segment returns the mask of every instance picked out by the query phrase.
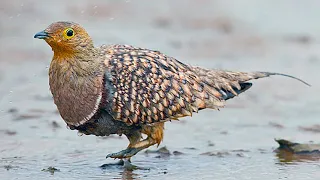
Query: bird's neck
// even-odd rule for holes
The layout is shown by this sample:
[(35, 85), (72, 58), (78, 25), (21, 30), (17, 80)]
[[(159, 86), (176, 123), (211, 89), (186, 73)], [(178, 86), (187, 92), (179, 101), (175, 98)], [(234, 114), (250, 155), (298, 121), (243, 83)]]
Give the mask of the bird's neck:
[(60, 74), (67, 74), (71, 73), (79, 77), (84, 76), (89, 76), (93, 74), (97, 74), (100, 70), (101, 63), (100, 59), (97, 55), (97, 53), (96, 49), (92, 48), (93, 49), (89, 49), (77, 51), (73, 51), (71, 52), (70, 50), (60, 51), (55, 50), (53, 58), (50, 66), (52, 70), (59, 71)]

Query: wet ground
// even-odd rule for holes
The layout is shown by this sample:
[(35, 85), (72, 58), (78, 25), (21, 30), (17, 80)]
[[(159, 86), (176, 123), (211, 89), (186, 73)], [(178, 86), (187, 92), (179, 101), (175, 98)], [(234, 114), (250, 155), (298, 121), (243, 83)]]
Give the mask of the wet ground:
[[(293, 179), (297, 180), (320, 179), (320, 165), (319, 158), (288, 157), (272, 151), (279, 146), (273, 138), (284, 138), (294, 141), (307, 143), (311, 141), (319, 143), (320, 131), (320, 101), (319, 90), (320, 44), (319, 1), (284, 0), (280, 2), (247, 0), (243, 1), (203, 0), (150, 1), (146, 0), (116, 1), (53, 1), (18, 0), (0, 2), (0, 173), (0, 179), (196, 179), (257, 179), (261, 180), (278, 179)], [(76, 131), (68, 130), (57, 112), (49, 91), (47, 72), (52, 52), (45, 42), (33, 39), (33, 35), (54, 21), (69, 20), (81, 23), (89, 32), (97, 45), (105, 43), (111, 44), (122, 43), (159, 50), (186, 63), (213, 68), (248, 71), (259, 70), (286, 73), (299, 77), (310, 83), (313, 87), (308, 87), (296, 81), (283, 77), (274, 77), (256, 81), (250, 90), (229, 102), (225, 109), (218, 111), (205, 110), (191, 118), (184, 118), (179, 122), (166, 123), (165, 137), (160, 147), (166, 147), (169, 152), (159, 153), (142, 152), (133, 158), (134, 164), (150, 169), (146, 170), (125, 171), (121, 168), (111, 167), (99, 168), (102, 164), (116, 162), (104, 157), (109, 153), (118, 151), (127, 146), (126, 137), (115, 137), (99, 138), (92, 136), (78, 136)]]

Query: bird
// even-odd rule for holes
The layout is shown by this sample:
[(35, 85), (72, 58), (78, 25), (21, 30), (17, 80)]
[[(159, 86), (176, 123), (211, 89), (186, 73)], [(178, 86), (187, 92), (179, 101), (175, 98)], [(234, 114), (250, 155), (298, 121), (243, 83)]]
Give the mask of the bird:
[[(49, 70), (49, 84), (54, 102), (62, 118), (70, 129), (87, 135), (108, 136), (112, 134), (125, 135), (129, 141), (127, 148), (119, 152), (107, 154), (106, 158), (124, 159), (128, 160), (142, 150), (154, 145), (158, 145), (162, 142), (164, 134), (164, 123), (197, 113), (204, 109), (214, 109), (218, 110), (224, 107), (227, 100), (231, 99), (248, 90), (252, 85), (250, 80), (268, 77), (274, 75), (286, 76), (300, 81), (308, 85), (305, 81), (287, 74), (267, 72), (247, 72), (229, 71), (217, 69), (209, 69), (186, 64), (159, 51), (122, 44), (114, 44), (95, 46), (92, 39), (84, 28), (75, 22), (67, 21), (59, 21), (51, 24), (44, 30), (35, 34), (33, 38), (42, 39), (52, 48), (53, 54)], [(145, 134), (146, 138), (141, 137)]]

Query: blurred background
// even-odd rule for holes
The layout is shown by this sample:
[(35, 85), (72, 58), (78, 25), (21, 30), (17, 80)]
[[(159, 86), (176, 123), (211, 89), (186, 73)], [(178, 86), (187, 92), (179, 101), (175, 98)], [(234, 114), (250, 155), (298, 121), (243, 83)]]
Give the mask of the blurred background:
[[(302, 180), (320, 178), (319, 161), (280, 157), (272, 151), (278, 146), (273, 138), (282, 138), (305, 143), (312, 141), (319, 143), (320, 133), (319, 75), (320, 59), (320, 21), (320, 2), (316, 0), (284, 0), (280, 1), (244, 0), (174, 0), (151, 1), (147, 0), (123, 0), (61, 1), (13, 0), (0, 2), (0, 179), (183, 179), (289, 179)], [(184, 118), (177, 122), (166, 123), (164, 140), (160, 147), (166, 146), (170, 153), (146, 153), (142, 152), (133, 158), (134, 164), (151, 169), (129, 172), (119, 168), (98, 168), (102, 164), (116, 161), (104, 159), (106, 154), (123, 149), (127, 144), (126, 138), (113, 136), (102, 138), (91, 136), (78, 136), (76, 131), (69, 130), (57, 112), (50, 93), (48, 83), (48, 67), (53, 54), (50, 47), (44, 42), (33, 38), (34, 34), (44, 29), (53, 22), (61, 20), (77, 22), (83, 26), (92, 37), (96, 45), (107, 44), (128, 44), (160, 51), (185, 63), (210, 68), (218, 68), (240, 71), (265, 71), (285, 73), (296, 76), (310, 83), (313, 87), (308, 87), (297, 81), (283, 77), (275, 77), (254, 81), (253, 87), (245, 93), (229, 101), (226, 107), (220, 111), (204, 110), (190, 118)], [(54, 174), (50, 166), (58, 169)]]

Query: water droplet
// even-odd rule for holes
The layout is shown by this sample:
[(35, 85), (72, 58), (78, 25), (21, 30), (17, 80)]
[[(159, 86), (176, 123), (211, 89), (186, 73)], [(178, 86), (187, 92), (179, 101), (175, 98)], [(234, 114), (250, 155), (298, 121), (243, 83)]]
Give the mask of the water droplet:
[(95, 9), (99, 6), (94, 6), (94, 10)]
[(82, 10), (81, 13), (82, 14), (86, 11)]
[(12, 104), (12, 101), (9, 101), (10, 104)]
[(111, 20), (111, 21), (115, 19), (112, 17), (108, 19)]
[(13, 93), (12, 89), (11, 91), (10, 89), (9, 93)]
[(23, 4), (22, 2), (21, 7), (25, 5)]
[(17, 17), (20, 17), (21, 15), (22, 14), (17, 14)]

